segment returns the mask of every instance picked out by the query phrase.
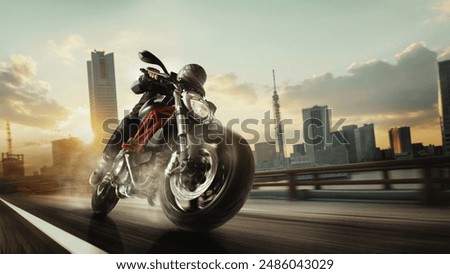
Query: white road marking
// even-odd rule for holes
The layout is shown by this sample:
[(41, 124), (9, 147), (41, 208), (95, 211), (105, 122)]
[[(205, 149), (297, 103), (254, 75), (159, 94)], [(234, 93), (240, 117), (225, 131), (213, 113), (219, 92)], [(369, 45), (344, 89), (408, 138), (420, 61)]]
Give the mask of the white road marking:
[(47, 222), (17, 207), (2, 199), (0, 200), (11, 208), (28, 221), (41, 231), (51, 238), (71, 253), (76, 254), (105, 254), (108, 253), (87, 242)]

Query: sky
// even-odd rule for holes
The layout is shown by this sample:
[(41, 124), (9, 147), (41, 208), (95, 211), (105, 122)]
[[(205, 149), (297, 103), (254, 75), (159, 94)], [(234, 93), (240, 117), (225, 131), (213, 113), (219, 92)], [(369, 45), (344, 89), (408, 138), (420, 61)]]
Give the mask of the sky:
[(76, 1), (54, 0), (22, 0), (10, 1), (0, 0), (0, 137), (0, 151), (6, 151), (6, 135), (4, 121), (9, 120), (12, 128), (14, 153), (24, 153), (28, 170), (38, 170), (41, 165), (52, 165), (50, 141), (62, 138), (77, 137), (88, 143), (91, 139), (86, 62), (94, 49), (114, 53), (119, 112), (121, 118), (124, 110), (131, 109), (139, 98), (129, 90), (130, 83), (140, 75), (139, 68), (146, 66), (138, 58), (138, 50), (146, 49), (158, 56), (170, 71), (177, 71), (186, 63), (197, 63), (203, 66), (209, 75), (206, 84), (207, 98), (218, 106), (217, 116), (225, 124), (238, 119), (240, 123), (232, 127), (248, 137), (241, 127), (245, 119), (253, 119), (252, 129), (263, 131), (262, 119), (267, 111), (272, 111), (271, 96), (273, 91), (272, 70), (276, 71), (276, 81), (287, 138), (296, 130), (302, 128), (301, 110), (316, 105), (327, 106), (333, 110), (333, 121), (345, 120), (344, 125), (374, 123), (378, 148), (389, 148), (388, 131), (392, 127), (411, 126), (412, 142), (441, 145), (437, 100), (437, 60), (450, 60), (450, 0), (389, 0), (367, 1), (347, 0), (333, 1), (281, 0), (277, 1), (257, 0), (229, 1), (201, 0), (186, 1), (130, 0), (82, 0)]

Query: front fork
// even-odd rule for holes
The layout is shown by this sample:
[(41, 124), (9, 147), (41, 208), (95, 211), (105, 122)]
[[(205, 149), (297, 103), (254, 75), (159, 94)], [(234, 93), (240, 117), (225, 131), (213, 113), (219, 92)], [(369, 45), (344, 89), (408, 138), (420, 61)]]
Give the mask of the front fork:
[(176, 119), (178, 136), (179, 150), (179, 159), (180, 163), (187, 161), (189, 157), (188, 148), (188, 140), (187, 136), (188, 132), (188, 127), (187, 118), (183, 110), (182, 106), (181, 93), (179, 89), (175, 89), (174, 93), (175, 103)]
[(180, 172), (180, 178), (182, 183), (188, 185), (192, 182), (191, 178), (195, 172), (195, 164), (190, 154), (189, 146), (188, 129), (188, 120), (185, 112), (183, 106), (181, 94), (180, 89), (176, 88), (173, 94), (175, 101), (175, 117), (177, 125), (177, 130), (178, 148), (178, 152), (174, 153), (165, 171), (166, 175), (169, 176), (175, 172)]

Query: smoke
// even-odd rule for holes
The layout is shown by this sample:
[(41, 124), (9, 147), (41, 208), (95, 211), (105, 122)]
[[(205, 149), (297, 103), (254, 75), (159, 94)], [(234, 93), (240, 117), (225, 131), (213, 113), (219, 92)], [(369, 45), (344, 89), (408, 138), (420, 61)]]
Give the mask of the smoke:
[(38, 70), (36, 64), (31, 57), (18, 54), (14, 54), (9, 57), (9, 63), (0, 63), (0, 119), (9, 120), (12, 122), (33, 127), (48, 128), (54, 127), (58, 121), (65, 119), (69, 112), (62, 106), (49, 96), (51, 85), (47, 82), (40, 80), (32, 80)]

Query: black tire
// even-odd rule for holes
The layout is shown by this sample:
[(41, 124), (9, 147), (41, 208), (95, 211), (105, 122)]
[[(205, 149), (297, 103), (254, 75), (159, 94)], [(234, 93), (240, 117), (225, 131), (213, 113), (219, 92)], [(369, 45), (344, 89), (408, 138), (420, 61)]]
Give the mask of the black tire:
[(224, 224), (237, 214), (246, 201), (248, 194), (251, 189), (254, 175), (254, 163), (253, 154), (246, 140), (239, 135), (218, 125), (213, 131), (206, 129), (199, 133), (206, 144), (217, 144), (218, 166), (217, 172), (210, 187), (204, 193), (205, 197), (209, 193), (214, 196), (210, 201), (199, 198), (190, 201), (186, 207), (182, 206), (172, 192), (170, 184), (170, 177), (165, 177), (160, 190), (160, 196), (162, 209), (167, 218), (176, 225), (184, 230), (193, 231), (208, 231)]
[(112, 184), (107, 183), (105, 184), (101, 184), (93, 188), (93, 191), (91, 201), (91, 206), (93, 210), (95, 215), (99, 215), (102, 216), (106, 215), (115, 207), (118, 202), (119, 198), (117, 196), (115, 192), (115, 188), (110, 185)]

